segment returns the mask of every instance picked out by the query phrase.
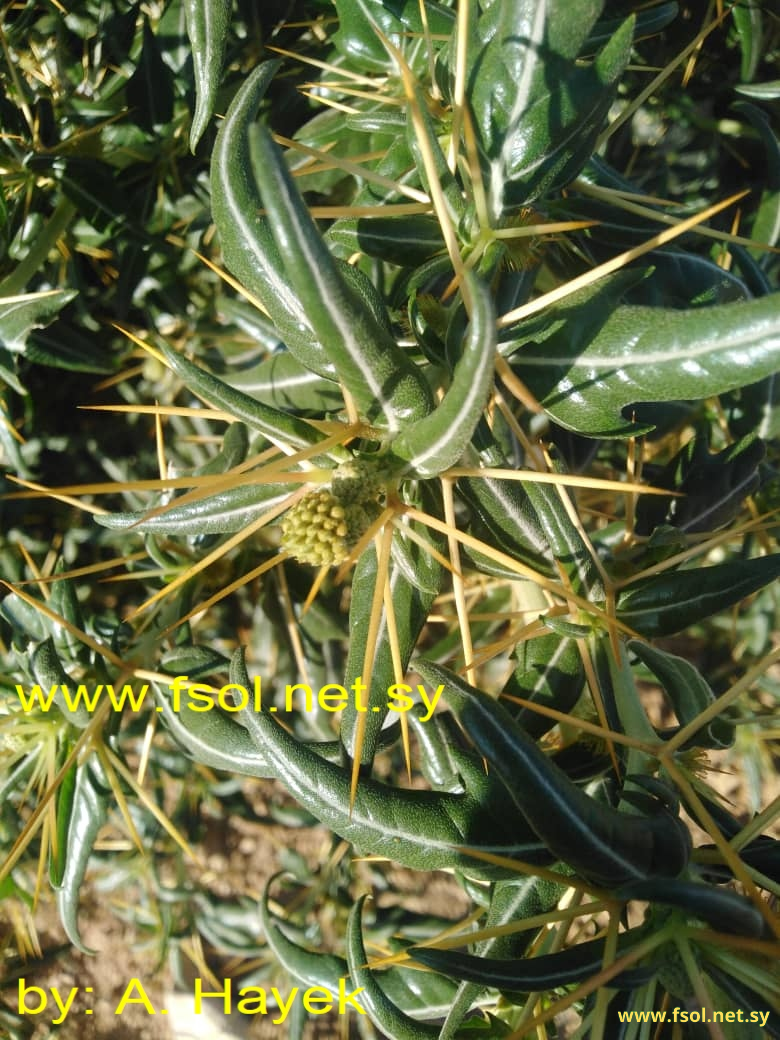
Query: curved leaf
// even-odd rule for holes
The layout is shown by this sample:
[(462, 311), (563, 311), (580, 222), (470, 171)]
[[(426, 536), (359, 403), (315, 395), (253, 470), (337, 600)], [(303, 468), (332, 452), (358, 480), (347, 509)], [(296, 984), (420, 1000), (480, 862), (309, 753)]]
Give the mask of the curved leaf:
[[(554, 953), (523, 959), (493, 959), (447, 950), (440, 950), (428, 947), (412, 947), (410, 954), (416, 962), (438, 971), (488, 987), (511, 993), (523, 993), (547, 990), (583, 981), (603, 970), (606, 945), (605, 939), (597, 939)], [(625, 970), (609, 982), (616, 988), (644, 985), (656, 973), (652, 967)]]
[(601, 0), (583, 0), (571, 5), (558, 0), (515, 0), (490, 6), (480, 20), (479, 35), (487, 42), (470, 68), (470, 96), (478, 129), (491, 217), (498, 220), (509, 205), (521, 205), (572, 179), (588, 158), (630, 54), (633, 32), (633, 19), (626, 20), (611, 37), (600, 54), (586, 67), (578, 67), (573, 63), (601, 10)]
[(192, 50), (196, 89), (196, 105), (190, 130), (190, 150), (194, 152), (213, 112), (217, 91), (221, 77), (226, 47), (230, 13), (232, 5), (230, 0), (185, 0), (184, 9), (188, 34)]
[(471, 302), (472, 308), (462, 354), (455, 367), (451, 384), (440, 403), (431, 414), (407, 426), (393, 442), (392, 451), (397, 457), (407, 461), (410, 469), (420, 477), (434, 476), (453, 465), (460, 459), (482, 415), (493, 378), (495, 358), (496, 330), (492, 297), (486, 285), (472, 273), (467, 273), (464, 293)]
[(249, 130), (280, 61), (270, 61), (261, 64), (246, 80), (234, 98), (220, 127), (212, 154), (210, 178), (213, 216), (220, 238), (225, 264), (251, 294), (257, 297), (278, 328), (287, 346), (305, 366), (323, 376), (334, 377), (335, 369), (302, 312), (295, 292), (290, 288), (282, 260), (270, 231), (267, 218), (260, 215), (263, 204), (257, 185), (250, 149)]
[[(463, 846), (470, 846), (499, 855), (538, 858), (540, 851), (536, 842), (516, 840), (519, 829), (513, 819), (498, 820), (489, 816), (479, 792), (458, 794), (393, 788), (370, 779), (360, 779), (351, 813), (351, 776), (347, 770), (325, 761), (294, 738), (269, 713), (244, 710), (238, 716), (256, 744), (270, 759), (275, 774), (296, 799), (325, 825), (361, 849), (417, 869), (433, 870), (442, 867), (458, 867), (474, 877), (504, 876), (507, 871), (472, 860)], [(241, 651), (237, 651), (231, 663), (231, 680), (246, 685), (248, 681)]]
[(230, 386), (249, 394), (271, 406), (289, 413), (321, 416), (331, 411), (343, 409), (344, 399), (338, 384), (321, 376), (305, 367), (293, 354), (283, 351), (272, 355), (249, 370), (240, 372), (228, 371), (222, 377)]
[(652, 879), (630, 883), (620, 887), (613, 895), (618, 900), (641, 900), (676, 907), (690, 916), (702, 919), (719, 931), (753, 938), (770, 937), (769, 929), (762, 913), (745, 897), (734, 891), (692, 881), (660, 879)]
[[(710, 707), (715, 699), (713, 691), (696, 668), (685, 659), (639, 640), (629, 640), (626, 648), (632, 652), (653, 672), (668, 694), (680, 725), (685, 726)], [(684, 747), (700, 747), (721, 748), (730, 746), (734, 740), (734, 724), (720, 714), (699, 730)]]
[(274, 214), (270, 229), (298, 305), (314, 331), (335, 371), (369, 421), (377, 422), (394, 434), (403, 423), (419, 419), (431, 410), (430, 390), (423, 376), (343, 276), (310, 215), (268, 130), (260, 124), (252, 144), (258, 187), (266, 210)]
[[(419, 1021), (404, 1013), (387, 994), (368, 965), (368, 958), (362, 936), (362, 913), (367, 896), (361, 896), (354, 904), (348, 920), (346, 941), (348, 964), (353, 983), (360, 988), (359, 1001), (371, 1017), (372, 1022), (388, 1036), (396, 1040), (435, 1040), (440, 1036), (440, 1026)], [(462, 1040), (482, 1034), (491, 1040), (508, 1035), (510, 1030), (506, 1024), (490, 1015), (488, 1019), (470, 1022), (468, 1029), (454, 1034)]]
[[(346, 960), (333, 954), (311, 951), (292, 941), (285, 933), (284, 924), (273, 917), (268, 906), (268, 891), (276, 878), (270, 878), (260, 903), (260, 913), (268, 945), (284, 968), (307, 986), (319, 986), (335, 994), (339, 992), (339, 980), (349, 978), (349, 968)], [(383, 974), (386, 994), (404, 1013), (413, 1013), (415, 1018), (441, 1016), (445, 1013), (456, 987), (449, 981), (432, 973), (424, 975), (391, 969)]]
[(84, 946), (78, 928), (78, 909), (79, 895), (95, 841), (107, 815), (106, 785), (99, 781), (94, 772), (98, 770), (95, 760), (91, 759), (78, 767), (68, 827), (66, 859), (60, 883), (56, 890), (57, 904), (64, 930), (70, 942), (86, 955), (96, 953)]
[(651, 638), (675, 633), (732, 606), (780, 577), (780, 553), (770, 556), (670, 573), (643, 579), (626, 588), (619, 594), (616, 611), (619, 620), (641, 634)]
[(55, 319), (62, 308), (77, 296), (76, 290), (50, 290), (0, 298), (0, 344), (9, 351), (19, 353), (24, 351), (29, 333), (34, 329), (43, 328)]
[[(519, 664), (505, 685), (503, 693), (516, 696), (565, 713), (572, 709), (582, 693), (585, 677), (582, 659), (575, 638), (553, 632), (520, 642), (513, 653)], [(526, 707), (516, 707), (508, 703), (507, 707), (530, 736), (537, 738), (545, 734), (556, 724), (556, 720)]]
[(556, 856), (596, 883), (608, 886), (632, 878), (660, 875), (677, 875), (684, 869), (690, 854), (690, 835), (679, 818), (660, 806), (652, 816), (643, 817), (618, 811), (592, 798), (570, 780), (523, 731), (503, 706), (457, 677), (454, 673), (429, 661), (418, 661), (415, 667), (428, 683), (445, 683), (445, 696), (476, 746), (503, 780), (520, 811), (540, 838)]
[(635, 402), (701, 399), (758, 381), (780, 368), (780, 306), (776, 295), (731, 304), (687, 310), (624, 306), (603, 314), (598, 323), (582, 323), (581, 306), (587, 295), (575, 293), (567, 304), (554, 310), (554, 330), (540, 337), (544, 348), (524, 337), (521, 342), (501, 344), (508, 354), (525, 344), (513, 357), (513, 367), (550, 415), (563, 427), (591, 437), (630, 437), (653, 430), (652, 424), (626, 422), (619, 410)]

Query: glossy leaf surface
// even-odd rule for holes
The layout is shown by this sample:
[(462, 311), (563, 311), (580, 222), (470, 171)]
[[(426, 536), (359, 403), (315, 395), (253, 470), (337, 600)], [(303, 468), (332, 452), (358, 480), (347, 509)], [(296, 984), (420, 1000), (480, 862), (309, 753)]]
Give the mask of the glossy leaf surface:
[(780, 365), (780, 306), (775, 295), (746, 302), (686, 311), (620, 306), (611, 312), (598, 310), (598, 294), (588, 290), (586, 295), (556, 308), (554, 324), (547, 319), (535, 342), (533, 332), (524, 333), (521, 340), (502, 345), (503, 352), (512, 354), (512, 366), (555, 420), (564, 427), (592, 437), (629, 437), (648, 431), (653, 425), (627, 422), (620, 410), (631, 404), (644, 401), (666, 401), (709, 397), (773, 374)]

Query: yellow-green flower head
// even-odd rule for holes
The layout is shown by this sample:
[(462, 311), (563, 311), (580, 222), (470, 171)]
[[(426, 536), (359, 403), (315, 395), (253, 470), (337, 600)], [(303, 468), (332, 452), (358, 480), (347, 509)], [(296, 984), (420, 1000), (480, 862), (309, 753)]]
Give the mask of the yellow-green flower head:
[(378, 514), (378, 507), (375, 500), (349, 502), (336, 496), (332, 490), (321, 489), (310, 492), (291, 508), (282, 521), (282, 547), (300, 562), (318, 566), (339, 564), (346, 559), (350, 551)]
[(353, 459), (338, 466), (333, 472), (331, 487), (332, 492), (337, 499), (345, 504), (366, 503), (376, 501), (381, 489), (381, 481), (377, 465), (361, 459)]

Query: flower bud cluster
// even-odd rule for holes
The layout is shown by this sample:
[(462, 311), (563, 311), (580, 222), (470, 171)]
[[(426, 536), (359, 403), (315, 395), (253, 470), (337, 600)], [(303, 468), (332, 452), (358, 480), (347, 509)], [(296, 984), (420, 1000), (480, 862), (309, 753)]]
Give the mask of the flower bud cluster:
[(368, 473), (363, 465), (348, 463), (335, 470), (331, 487), (311, 491), (289, 510), (282, 522), (282, 547), (300, 562), (317, 566), (336, 565), (342, 562), (379, 513), (377, 499), (380, 489), (380, 484), (374, 472)]

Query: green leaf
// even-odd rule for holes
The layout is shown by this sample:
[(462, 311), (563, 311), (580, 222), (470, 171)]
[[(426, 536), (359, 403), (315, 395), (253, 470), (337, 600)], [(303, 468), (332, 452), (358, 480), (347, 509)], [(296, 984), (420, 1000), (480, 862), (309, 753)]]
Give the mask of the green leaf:
[(674, 634), (715, 614), (728, 609), (780, 577), (780, 553), (770, 556), (681, 571), (643, 579), (627, 587), (619, 595), (615, 612), (619, 620), (637, 632), (650, 638)]
[[(636, 30), (635, 35), (637, 39), (648, 37), (658, 33), (677, 18), (679, 11), (679, 6), (677, 2), (658, 3), (651, 7), (639, 10), (634, 13), (636, 20)], [(584, 49), (589, 52), (597, 45), (610, 39), (623, 23), (623, 18), (600, 18), (586, 41)]]
[[(595, 939), (555, 953), (540, 955), (524, 959), (491, 959), (449, 950), (440, 950), (428, 947), (414, 947), (409, 951), (414, 961), (438, 971), (488, 987), (511, 993), (523, 993), (545, 991), (583, 981), (603, 970), (606, 947), (606, 939)], [(618, 988), (633, 978), (644, 982), (655, 973), (652, 969), (641, 968), (624, 972), (609, 984)], [(623, 953), (627, 944), (624, 939), (621, 945)]]
[[(497, 881), (493, 886), (488, 913), (484, 920), (484, 930), (497, 929), (550, 911), (556, 906), (566, 890), (566, 886), (541, 877), (529, 876), (524, 878)], [(475, 950), (482, 958), (522, 958), (537, 932), (536, 927), (499, 934), (475, 944)], [(462, 981), (440, 1035), (440, 1040), (451, 1040), (464, 1015), (486, 988), (478, 983)]]
[(57, 791), (56, 800), (56, 845), (52, 841), (49, 875), (51, 885), (55, 889), (62, 884), (68, 853), (68, 831), (72, 814), (79, 770), (74, 762), (65, 774)]
[[(266, 940), (281, 965), (305, 986), (320, 986), (334, 994), (339, 992), (339, 980), (349, 976), (347, 960), (332, 954), (311, 951), (291, 940), (285, 932), (285, 923), (272, 915), (268, 906), (268, 893), (278, 875), (268, 882), (260, 904), (260, 913)], [(433, 974), (420, 978), (398, 969), (392, 969), (383, 973), (385, 992), (402, 1011), (417, 1018), (442, 1016), (449, 1006), (455, 987), (450, 981)]]
[[(339, 22), (339, 31), (333, 35), (333, 43), (350, 63), (351, 67), (369, 72), (380, 72), (395, 71), (393, 60), (383, 45), (377, 30), (397, 46), (401, 46), (408, 32), (419, 36), (423, 30), (419, 0), (402, 0), (396, 3), (389, 4), (380, 0), (334, 0)], [(447, 36), (451, 31), (454, 20), (453, 12), (439, 4), (425, 0), (426, 21), (431, 33)]]
[(415, 268), (433, 257), (443, 253), (445, 248), (439, 223), (436, 218), (422, 214), (413, 216), (342, 218), (328, 230), (327, 239), (339, 248), (341, 255), (350, 255), (357, 251), (402, 267)]
[(659, 804), (653, 816), (644, 817), (617, 811), (589, 796), (565, 775), (521, 728), (503, 706), (441, 666), (419, 659), (414, 666), (427, 682), (445, 684), (445, 696), (478, 750), (502, 779), (523, 816), (554, 855), (597, 884), (610, 886), (633, 877), (678, 874), (685, 868), (690, 852), (690, 837), (683, 822)]
[[(436, 1040), (440, 1035), (440, 1026), (418, 1020), (405, 1013), (387, 993), (385, 986), (380, 985), (377, 976), (367, 965), (369, 960), (362, 936), (362, 923), (363, 909), (367, 896), (361, 896), (355, 903), (350, 913), (347, 927), (346, 944), (349, 969), (354, 986), (362, 988), (358, 1000), (368, 1013), (373, 1023), (387, 1036), (399, 1040)], [(482, 1033), (486, 1038), (498, 1038), (508, 1035), (510, 1030), (506, 1024), (490, 1015), (487, 1020), (472, 1022), (454, 1035), (461, 1040)]]
[(558, 488), (553, 485), (531, 481), (525, 482), (524, 489), (536, 513), (541, 528), (550, 546), (554, 558), (567, 575), (576, 594), (596, 601), (604, 598), (603, 584), (591, 551), (567, 511)]
[[(539, 851), (510, 817), (502, 820), (489, 817), (480, 790), (456, 795), (443, 792), (397, 789), (368, 778), (361, 778), (351, 812), (351, 772), (326, 761), (291, 736), (269, 713), (244, 710), (236, 714), (258, 747), (268, 756), (274, 773), (294, 797), (326, 826), (365, 852), (387, 857), (404, 865), (419, 869), (432, 870), (441, 867), (458, 867), (474, 877), (503, 877), (507, 871), (480, 862), (455, 846), (480, 848), (498, 855), (537, 856)], [(231, 664), (231, 680), (247, 686), (248, 680), (241, 651), (237, 651)]]
[[(589, 287), (555, 309), (546, 321), (555, 323), (551, 332), (542, 331), (543, 350), (526, 333), (521, 341), (502, 343), (503, 353), (515, 353), (512, 366), (555, 421), (568, 429), (592, 437), (630, 437), (653, 430), (651, 423), (630, 423), (621, 416), (620, 409), (637, 402), (701, 399), (740, 387), (774, 373), (780, 366), (780, 308), (776, 295), (738, 303), (682, 311), (646, 307), (620, 306), (595, 318), (600, 289)], [(583, 321), (582, 304), (589, 304), (589, 320)]]
[(763, 937), (769, 938), (769, 929), (763, 915), (751, 901), (737, 892), (694, 881), (655, 879), (631, 882), (621, 887), (613, 894), (617, 900), (645, 900), (653, 904), (659, 903), (680, 909), (688, 916), (702, 919), (719, 932), (746, 936), (757, 939)]
[(181, 354), (162, 343), (160, 348), (172, 370), (181, 378), (192, 392), (202, 397), (215, 407), (223, 410), (261, 432), (274, 444), (282, 444), (302, 449), (316, 444), (324, 438), (315, 428), (303, 420), (256, 400), (243, 392), (229, 386), (217, 377), (196, 365)]
[(321, 375), (334, 378), (335, 369), (304, 316), (295, 292), (291, 289), (266, 217), (260, 215), (264, 205), (257, 184), (251, 156), (249, 131), (270, 83), (280, 63), (270, 60), (258, 66), (237, 92), (220, 127), (212, 154), (210, 178), (213, 216), (219, 235), (225, 264), (251, 294), (257, 297), (278, 328), (288, 348), (305, 366)]
[(461, 355), (455, 367), (451, 383), (442, 400), (431, 414), (409, 423), (392, 444), (392, 452), (399, 458), (407, 461), (412, 472), (421, 477), (434, 476), (454, 465), (463, 454), (483, 413), (488, 394), (493, 382), (496, 340), (495, 317), (492, 297), (486, 285), (472, 273), (467, 273), (463, 292), (471, 304), (471, 312)]
[(147, 519), (150, 510), (97, 515), (94, 519), (101, 526), (115, 530), (126, 530), (131, 528), (137, 532), (176, 535), (183, 537), (196, 537), (200, 535), (233, 533), (245, 527), (296, 490), (300, 485), (286, 484), (254, 484), (245, 482), (244, 484), (178, 507), (175, 499), (160, 513)]
[(726, 407), (730, 429), (737, 436), (749, 435), (753, 431), (763, 440), (770, 441), (780, 436), (780, 372), (741, 389), (727, 396), (723, 402)]
[(285, 351), (274, 354), (247, 371), (239, 372), (227, 371), (223, 377), (224, 381), (236, 388), (275, 408), (289, 413), (322, 417), (329, 412), (341, 410), (344, 403), (343, 395), (337, 384), (309, 370), (292, 354)]
[(774, 80), (774, 81), (757, 84), (743, 84), (737, 85), (734, 89), (741, 94), (758, 100), (771, 101), (780, 97), (780, 80)]
[[(405, 671), (436, 596), (440, 590), (442, 578), (442, 566), (414, 542), (403, 548), (408, 555), (412, 575), (391, 559), (388, 578), (392, 596), (401, 669)], [(369, 545), (360, 557), (353, 575), (349, 627), (350, 637), (344, 684), (349, 689), (357, 679), (362, 679), (372, 602), (378, 574), (378, 564), (375, 546)], [(360, 761), (365, 765), (373, 761), (379, 735), (387, 713), (387, 690), (395, 683), (396, 675), (386, 613), (383, 609), (375, 645), (373, 666), (365, 697), (368, 712), (365, 716)], [(349, 755), (354, 757), (356, 729), (360, 715), (354, 703), (349, 703), (342, 714), (340, 732), (343, 745)], [(394, 532), (392, 541), (401, 543), (402, 534)]]
[(363, 895), (355, 903), (349, 915), (346, 940), (348, 962), (352, 981), (361, 990), (359, 998), (361, 1005), (369, 1015), (373, 1023), (386, 1034), (398, 1040), (435, 1040), (439, 1035), (439, 1027), (432, 1024), (417, 1022), (398, 1008), (387, 996), (367, 965), (369, 960), (362, 937), (362, 912), (367, 896)]
[[(160, 712), (173, 738), (188, 755), (196, 761), (211, 768), (258, 778), (274, 778), (277, 773), (268, 753), (258, 748), (246, 730), (217, 709), (202, 711), (190, 710), (184, 699), (180, 705), (174, 702), (172, 692), (159, 684), (155, 684)], [(341, 753), (340, 741), (302, 743), (304, 747), (330, 761), (339, 762)], [(251, 684), (246, 688), (252, 690)]]
[(749, 83), (753, 78), (764, 53), (763, 42), (763, 21), (760, 3), (755, 0), (744, 0), (744, 2), (735, 5), (730, 12), (734, 20), (739, 40), (741, 53), (741, 79)]
[(65, 863), (60, 885), (56, 888), (57, 905), (64, 930), (71, 943), (83, 953), (90, 955), (96, 953), (83, 945), (78, 926), (78, 910), (79, 896), (95, 841), (107, 815), (107, 784), (102, 774), (102, 769), (94, 757), (78, 767), (68, 827)]
[(284, 259), (284, 268), (301, 310), (321, 343), (340, 380), (352, 395), (363, 415), (394, 433), (404, 424), (426, 415), (431, 409), (430, 390), (423, 376), (356, 292), (354, 286), (346, 281), (310, 215), (269, 132), (260, 124), (253, 142), (258, 185), (266, 211), (275, 215), (270, 228), (279, 253)]
[(114, 371), (114, 366), (108, 357), (104, 346), (85, 336), (62, 320), (44, 332), (33, 332), (28, 339), (24, 355), (30, 362), (64, 370), (97, 373), (110, 373)]
[(18, 353), (24, 352), (28, 336), (33, 329), (43, 328), (55, 319), (61, 309), (77, 296), (77, 292), (73, 290), (52, 290), (43, 292), (0, 298), (0, 342), (7, 350)]
[(71, 679), (63, 667), (53, 639), (50, 637), (33, 649), (30, 656), (31, 667), (37, 684), (39, 684), (45, 694), (53, 687), (57, 687), (53, 702), (67, 721), (82, 730), (88, 726), (92, 717), (86, 706), (80, 701), (73, 708), (65, 696), (61, 686), (66, 686), (74, 696), (79, 684)]
[[(574, 707), (582, 692), (585, 678), (582, 658), (575, 639), (554, 632), (522, 641), (514, 651), (518, 664), (502, 692), (566, 713)], [(517, 707), (507, 703), (508, 710), (513, 711), (517, 720), (530, 736), (539, 738), (556, 725), (556, 720), (525, 707)]]
[(227, 0), (185, 0), (184, 9), (188, 34), (192, 50), (196, 89), (196, 106), (190, 131), (190, 150), (194, 152), (213, 112), (218, 88), (222, 73), (232, 4)]
[(600, 0), (581, 0), (573, 5), (556, 0), (516, 0), (490, 6), (480, 21), (479, 34), (488, 42), (470, 68), (470, 96), (478, 129), (491, 217), (498, 221), (507, 208), (526, 203), (572, 180), (589, 156), (630, 54), (634, 27), (632, 19), (625, 20), (590, 66), (577, 68), (574, 62), (602, 7)]
[(635, 533), (642, 536), (650, 535), (654, 528), (664, 524), (688, 533), (713, 531), (731, 522), (740, 510), (745, 499), (757, 490), (760, 482), (758, 469), (765, 456), (765, 445), (753, 435), (749, 435), (720, 452), (713, 454), (709, 452), (709, 430), (702, 435), (692, 438), (657, 475), (651, 475), (645, 469), (645, 476), (654, 486), (679, 493), (682, 497), (666, 499), (659, 496), (641, 496), (637, 507)]
[[(513, 558), (535, 568), (539, 573), (549, 577), (553, 575), (550, 547), (536, 511), (530, 501), (525, 482), (486, 476), (461, 477), (456, 484), (458, 492), (470, 506), (475, 514), (474, 533)], [(485, 419), (481, 418), (475, 431), (473, 447), (483, 468), (511, 468)]]

